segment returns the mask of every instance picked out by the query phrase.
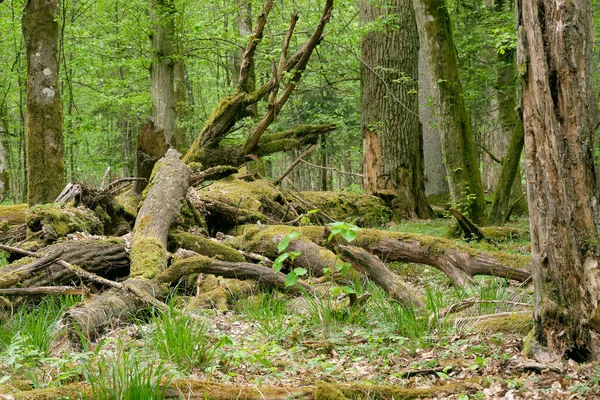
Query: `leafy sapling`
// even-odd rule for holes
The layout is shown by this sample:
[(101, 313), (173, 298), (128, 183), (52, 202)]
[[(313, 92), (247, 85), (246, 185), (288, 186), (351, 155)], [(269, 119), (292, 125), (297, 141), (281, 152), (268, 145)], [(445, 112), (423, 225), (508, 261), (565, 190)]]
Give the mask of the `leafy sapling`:
[[(284, 237), (278, 244), (278, 252), (281, 254), (275, 259), (272, 267), (275, 273), (276, 273), (282, 270), (284, 261), (288, 259), (292, 262), (301, 254), (299, 251), (286, 251), (292, 239), (295, 239), (301, 236), (301, 232), (292, 232)], [(304, 268), (295, 268), (286, 275), (285, 286), (288, 287), (294, 285), (297, 281), (299, 277), (307, 274), (307, 270)]]

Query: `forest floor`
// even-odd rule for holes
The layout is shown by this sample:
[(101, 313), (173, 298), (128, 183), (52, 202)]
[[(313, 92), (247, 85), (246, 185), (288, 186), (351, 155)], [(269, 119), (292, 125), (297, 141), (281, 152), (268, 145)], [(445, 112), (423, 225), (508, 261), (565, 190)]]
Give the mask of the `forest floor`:
[[(361, 399), (412, 398), (446, 399), (549, 399), (600, 398), (600, 365), (569, 362), (539, 363), (524, 357), (522, 351), (524, 339), (531, 327), (532, 288), (497, 278), (480, 278), (472, 290), (458, 290), (451, 286), (446, 276), (435, 269), (420, 265), (394, 263), (389, 266), (408, 281), (422, 297), (425, 308), (419, 311), (402, 308), (370, 281), (356, 281), (349, 285), (359, 298), (369, 299), (351, 308), (330, 282), (335, 296), (320, 298), (307, 295), (293, 298), (267, 290), (236, 300), (226, 312), (214, 310), (182, 311), (188, 299), (178, 295), (169, 300), (170, 312), (143, 311), (135, 324), (116, 327), (96, 343), (83, 342), (83, 350), (56, 355), (50, 347), (55, 324), (64, 309), (80, 299), (72, 296), (48, 297), (26, 308), (6, 310), (0, 320), (0, 399), (20, 398), (14, 389), (51, 388), (67, 385), (85, 387), (98, 399), (213, 398), (272, 398), (273, 387), (290, 392), (289, 398)], [(450, 219), (428, 222), (400, 224), (389, 229), (444, 236), (450, 227)], [(189, 397), (190, 390), (167, 394), (162, 388), (167, 384), (178, 389), (195, 382), (219, 384), (229, 395), (203, 385), (204, 397)], [(485, 250), (499, 248), (504, 251), (528, 255), (529, 241), (521, 239), (497, 244), (469, 244)], [(450, 314), (448, 306), (464, 305), (463, 311)], [(294, 389), (315, 386), (306, 396)], [(488, 319), (487, 314), (507, 313), (504, 318)], [(527, 221), (520, 220), (512, 226), (527, 229)], [(62, 393), (58, 398), (70, 398)]]

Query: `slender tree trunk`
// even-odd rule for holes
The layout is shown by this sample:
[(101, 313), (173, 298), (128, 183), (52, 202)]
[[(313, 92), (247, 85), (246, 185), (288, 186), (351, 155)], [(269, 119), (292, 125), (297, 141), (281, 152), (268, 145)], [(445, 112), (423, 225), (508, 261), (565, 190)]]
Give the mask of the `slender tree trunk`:
[(364, 179), (363, 186), (368, 193), (376, 193), (394, 197), (392, 203), (397, 212), (408, 218), (430, 218), (434, 215), (425, 198), (422, 136), (419, 125), (417, 84), (418, 66), (419, 38), (413, 9), (410, 0), (379, 0), (371, 2), (366, 0), (361, 2), (361, 20), (367, 24), (380, 19), (386, 21), (387, 26), (383, 29), (372, 30), (363, 37), (361, 45), (361, 54), (363, 62), (361, 66), (361, 122), (363, 134), (364, 162)]
[(151, 0), (152, 10), (152, 31), (151, 35), (152, 55), (151, 76), (152, 116), (154, 120), (154, 125), (157, 130), (164, 130), (167, 143), (172, 144), (175, 133), (174, 79), (174, 68), (175, 64), (173, 47), (174, 43), (174, 18), (176, 10), (173, 0)]
[(485, 201), (471, 124), (463, 97), (456, 51), (454, 44), (449, 15), (444, 0), (415, 0), (414, 4), (425, 58), (428, 66), (431, 91), (438, 128), (441, 138), (442, 150), (451, 196), (457, 207), (466, 213), (477, 224), (484, 224), (486, 219)]
[(180, 152), (183, 153), (187, 148), (187, 142), (186, 129), (184, 125), (188, 111), (188, 107), (186, 103), (186, 96), (187, 92), (186, 87), (185, 64), (183, 60), (180, 60), (176, 62), (174, 70), (174, 103), (176, 118), (176, 124), (174, 136), (172, 145)]
[(32, 205), (53, 202), (65, 186), (63, 153), (62, 108), (59, 85), (58, 44), (59, 33), (58, 16), (60, 5), (58, 0), (28, 0), (25, 4), (22, 25), (25, 40), (27, 64), (26, 136), (26, 158), (28, 173), (28, 203)]
[(597, 228), (597, 200), (595, 196), (594, 135), (597, 119), (597, 101), (592, 85), (593, 26), (591, 0), (577, 0), (565, 3), (552, 0), (517, 1), (519, 33), (518, 71), (523, 75), (521, 80), (531, 237), (533, 267), (535, 336), (538, 343), (553, 351), (558, 356), (567, 356), (578, 361), (597, 359), (600, 352), (598, 337), (600, 330), (600, 269), (599, 265), (600, 245)]

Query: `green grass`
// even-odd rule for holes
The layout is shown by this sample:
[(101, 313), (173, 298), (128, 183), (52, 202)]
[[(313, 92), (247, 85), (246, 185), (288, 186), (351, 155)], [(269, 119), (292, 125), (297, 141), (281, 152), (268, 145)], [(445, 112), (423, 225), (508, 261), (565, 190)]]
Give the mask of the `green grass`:
[(169, 311), (165, 312), (159, 311), (153, 319), (155, 327), (151, 337), (151, 342), (162, 358), (171, 362), (177, 366), (180, 371), (187, 372), (196, 368), (205, 368), (212, 364), (214, 359), (216, 350), (220, 345), (220, 343), (213, 343), (204, 323), (188, 313), (177, 311), (171, 302)]
[(0, 353), (4, 351), (12, 344), (20, 341), (25, 346), (29, 346), (34, 348), (42, 354), (47, 354), (56, 323), (65, 310), (79, 301), (79, 297), (71, 296), (62, 296), (58, 297), (50, 296), (46, 296), (39, 304), (33, 305), (24, 305), (11, 310), (6, 322), (0, 325)]
[(144, 357), (136, 350), (125, 351), (123, 344), (119, 340), (116, 352), (109, 360), (103, 357), (96, 359), (93, 366), (89, 365), (84, 369), (84, 375), (91, 388), (94, 400), (158, 400), (166, 398), (162, 387), (168, 385), (170, 378), (169, 373), (162, 362), (157, 365), (147, 361), (149, 357)]
[(237, 300), (235, 307), (236, 311), (254, 323), (255, 327), (259, 334), (272, 340), (283, 340), (290, 331), (292, 327), (288, 324), (290, 317), (287, 308), (287, 302), (278, 296), (276, 292), (268, 291), (270, 292), (259, 293), (255, 296)]

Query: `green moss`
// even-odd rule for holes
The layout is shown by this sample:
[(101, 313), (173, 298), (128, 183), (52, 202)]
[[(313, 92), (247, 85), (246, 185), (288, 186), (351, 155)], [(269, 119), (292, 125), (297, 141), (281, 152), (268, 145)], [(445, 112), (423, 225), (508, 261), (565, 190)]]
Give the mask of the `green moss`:
[(2, 220), (0, 223), (0, 232), (4, 233), (8, 231), (10, 227), (9, 222), (6, 220)]
[(451, 205), (451, 201), (450, 194), (436, 194), (438, 195), (433, 195), (427, 196), (427, 200), (428, 204), (446, 209), (450, 207)]
[(182, 248), (194, 251), (202, 255), (209, 257), (231, 262), (244, 262), (245, 258), (236, 250), (228, 246), (202, 236), (187, 233), (179, 231), (170, 232), (169, 239), (169, 246), (174, 250), (177, 248)]
[(334, 192), (302, 192), (301, 194), (310, 205), (325, 213), (335, 220), (340, 221), (350, 222), (360, 226), (371, 227), (384, 225), (392, 220), (394, 215), (381, 199), (374, 196), (370, 196), (362, 194), (346, 192), (342, 193)]
[(28, 204), (18, 204), (14, 205), (6, 205), (0, 206), (0, 221), (6, 221), (10, 224), (21, 224), (26, 223), (28, 208)]
[(131, 268), (130, 277), (143, 277), (148, 279), (152, 279), (160, 272), (166, 269), (167, 265), (167, 251), (160, 241), (156, 238), (140, 236), (135, 237), (132, 241), (130, 258), (131, 260)]
[(140, 203), (140, 196), (136, 194), (134, 190), (130, 188), (130, 190), (124, 192), (118, 195), (116, 198), (117, 203), (121, 206), (125, 213), (134, 218), (136, 217), (137, 213), (138, 206)]
[(317, 387), (314, 393), (314, 400), (347, 400), (348, 398), (344, 396), (343, 392), (334, 385), (323, 381), (317, 381)]
[(27, 224), (30, 230), (34, 232), (41, 230), (44, 225), (48, 225), (53, 228), (57, 236), (61, 237), (74, 232), (81, 231), (93, 234), (102, 234), (104, 230), (103, 224), (94, 212), (84, 207), (69, 207), (57, 204), (47, 204), (32, 207), (27, 217)]
[(514, 313), (506, 316), (487, 319), (484, 319), (475, 323), (473, 327), (477, 332), (484, 333), (509, 333), (525, 335), (532, 330), (534, 322), (532, 313)]

